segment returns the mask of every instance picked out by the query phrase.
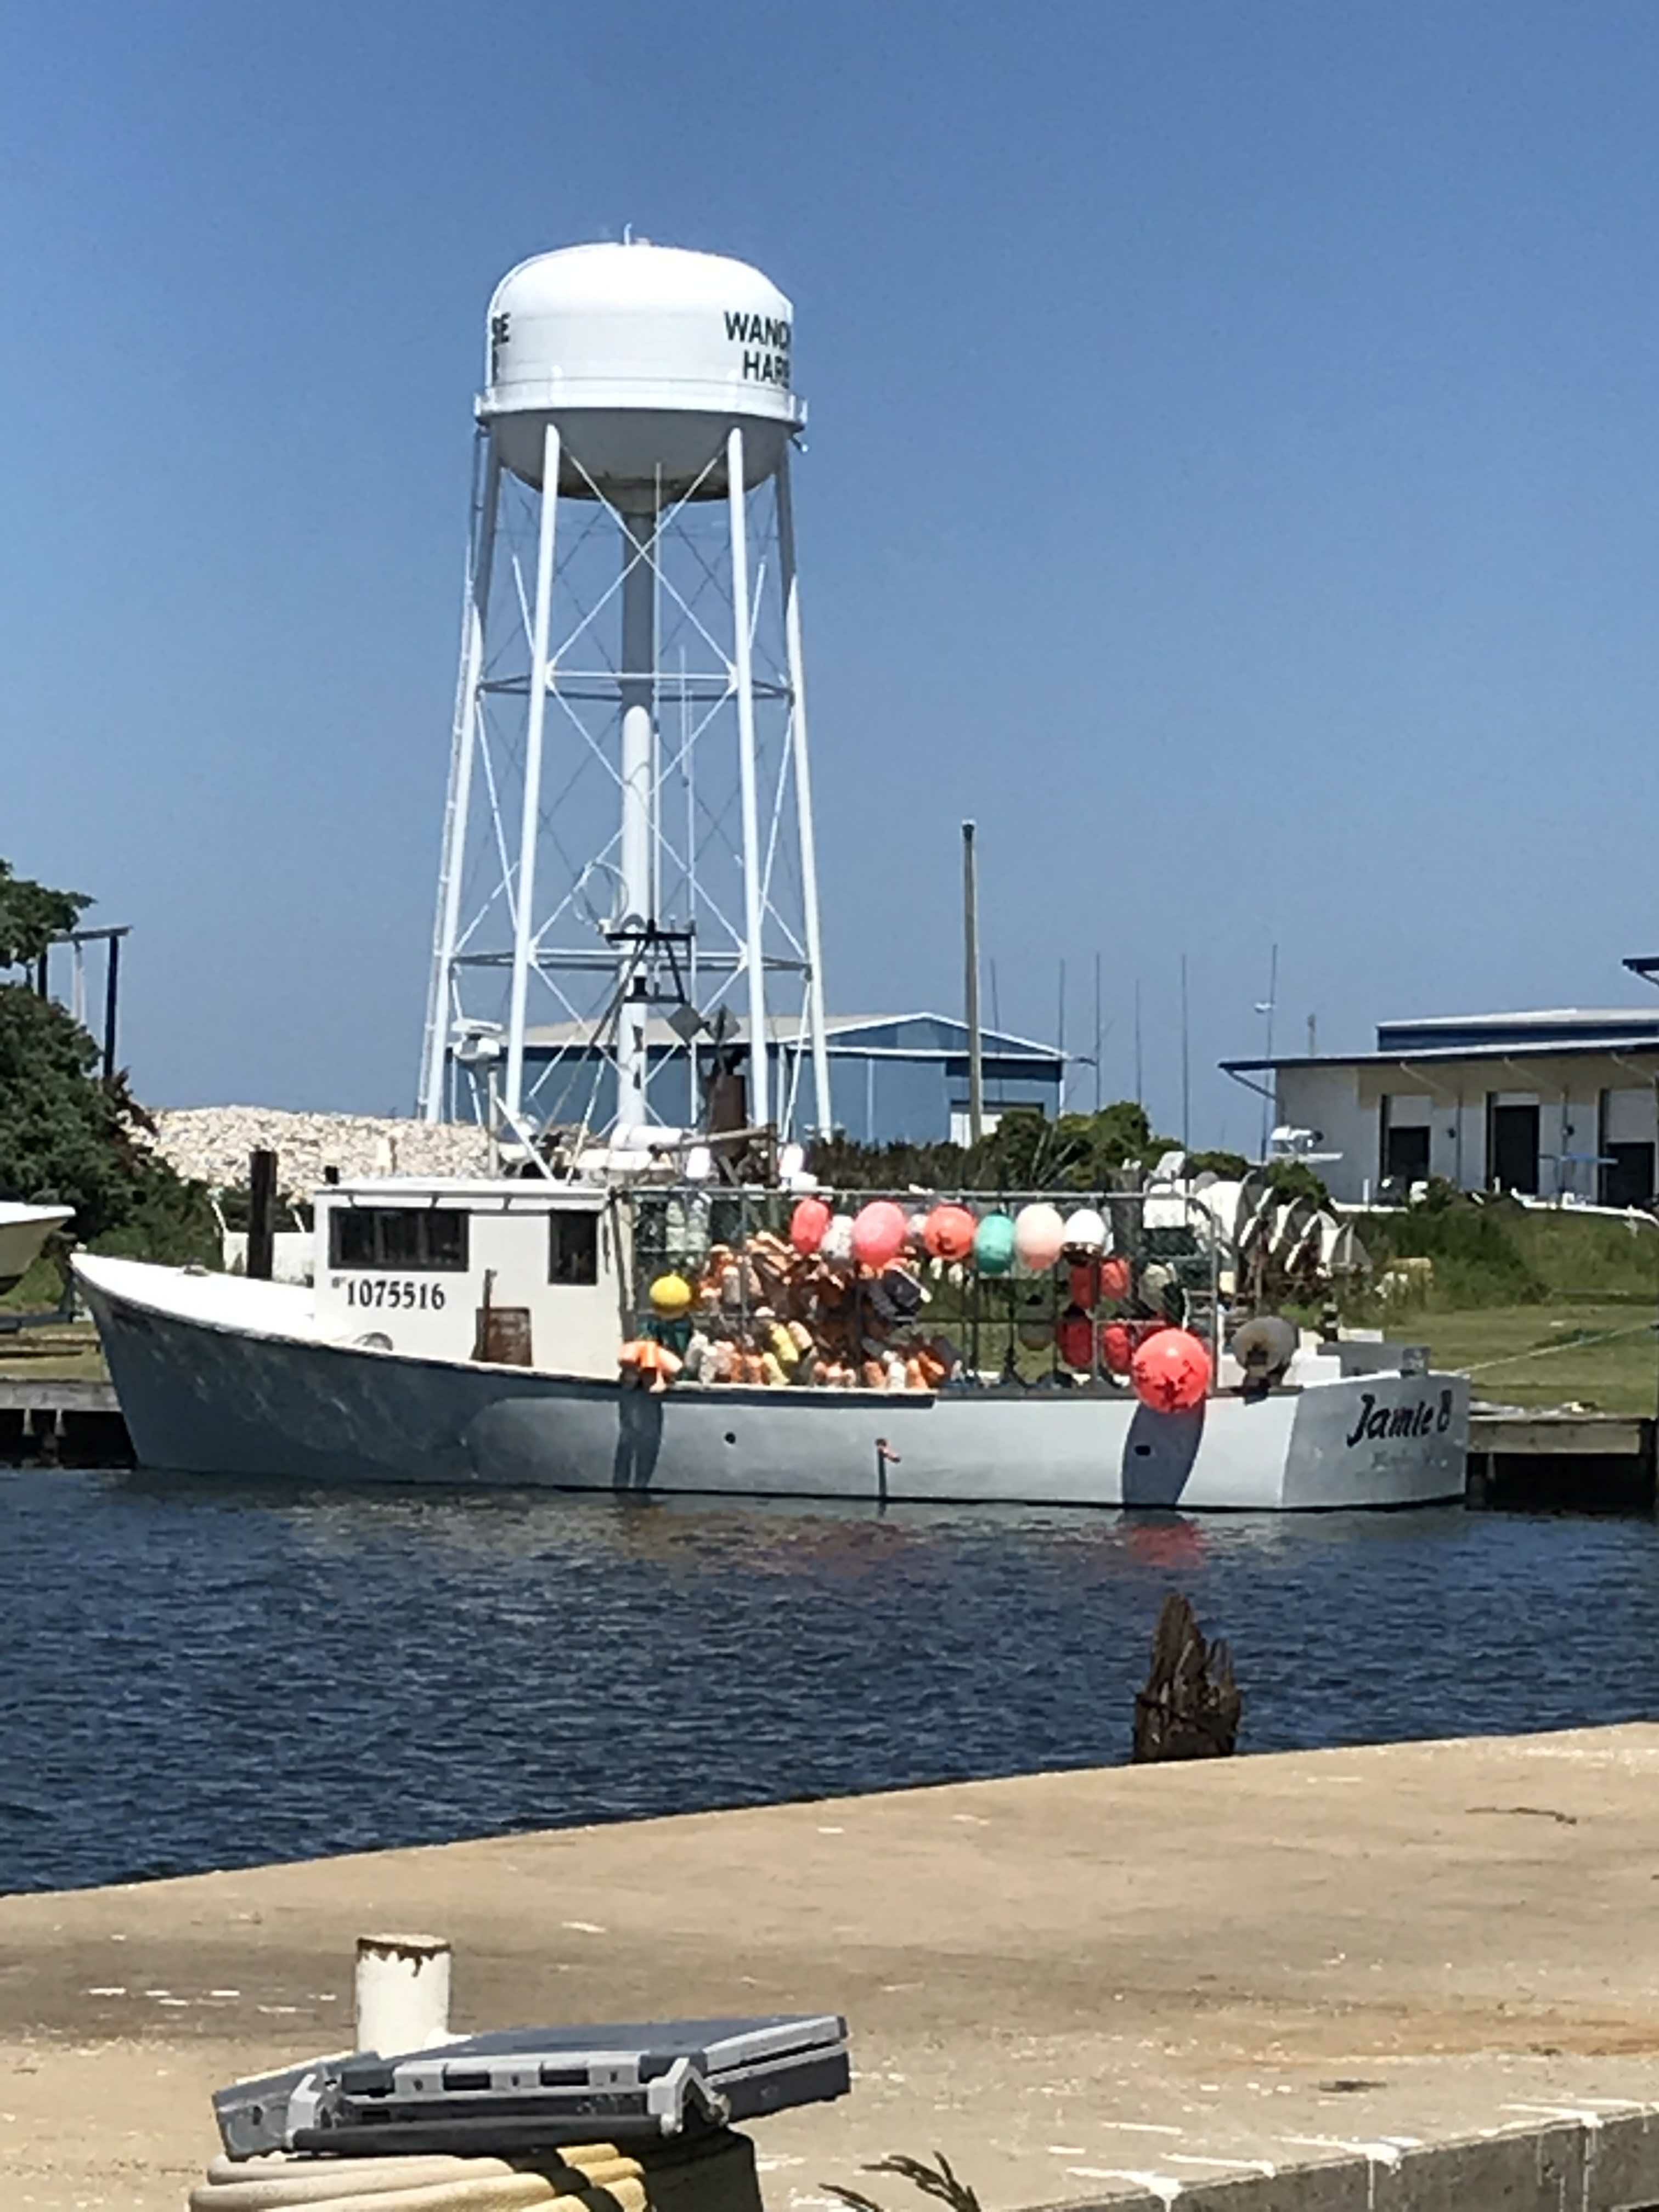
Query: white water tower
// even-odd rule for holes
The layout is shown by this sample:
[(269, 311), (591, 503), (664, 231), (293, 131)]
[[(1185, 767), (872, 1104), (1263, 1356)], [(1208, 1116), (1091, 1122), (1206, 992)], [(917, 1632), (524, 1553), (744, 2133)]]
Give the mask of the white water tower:
[(489, 305), (461, 649), (420, 1092), (425, 1119), (455, 1111), (483, 1054), (501, 1060), (501, 1103), (511, 1124), (683, 1122), (696, 1101), (691, 1052), (728, 1011), (747, 1021), (750, 1120), (827, 1129), (830, 1097), (789, 455), (805, 410), (791, 387), (793, 306), (762, 273), (732, 258), (638, 242), (580, 246), (532, 258), (503, 278)]

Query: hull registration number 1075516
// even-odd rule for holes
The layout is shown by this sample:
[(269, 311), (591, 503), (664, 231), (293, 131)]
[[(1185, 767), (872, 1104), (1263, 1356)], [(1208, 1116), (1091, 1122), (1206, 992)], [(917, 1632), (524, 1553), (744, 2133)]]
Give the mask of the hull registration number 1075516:
[(346, 1303), (352, 1307), (398, 1310), (443, 1310), (447, 1303), (446, 1287), (441, 1282), (379, 1276), (345, 1279)]

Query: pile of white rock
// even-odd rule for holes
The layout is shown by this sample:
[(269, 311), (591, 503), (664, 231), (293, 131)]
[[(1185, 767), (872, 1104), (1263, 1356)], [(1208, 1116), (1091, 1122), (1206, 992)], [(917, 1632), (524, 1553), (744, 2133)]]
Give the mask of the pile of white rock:
[(179, 1176), (220, 1189), (246, 1185), (251, 1152), (260, 1148), (276, 1152), (278, 1187), (285, 1197), (305, 1199), (325, 1181), (325, 1170), (334, 1169), (342, 1179), (389, 1174), (443, 1176), (483, 1176), (491, 1172), (488, 1132), (471, 1123), (428, 1123), (412, 1119), (229, 1106), (158, 1110), (155, 1149)]

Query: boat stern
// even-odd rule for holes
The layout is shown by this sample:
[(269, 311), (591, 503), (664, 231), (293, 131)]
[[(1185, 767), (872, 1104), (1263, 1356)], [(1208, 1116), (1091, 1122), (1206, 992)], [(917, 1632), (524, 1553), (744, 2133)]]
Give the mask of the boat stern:
[(1374, 1373), (1309, 1386), (1300, 1394), (1285, 1467), (1283, 1504), (1290, 1508), (1404, 1506), (1461, 1501), (1466, 1493), (1470, 1385), (1463, 1374), (1428, 1370)]

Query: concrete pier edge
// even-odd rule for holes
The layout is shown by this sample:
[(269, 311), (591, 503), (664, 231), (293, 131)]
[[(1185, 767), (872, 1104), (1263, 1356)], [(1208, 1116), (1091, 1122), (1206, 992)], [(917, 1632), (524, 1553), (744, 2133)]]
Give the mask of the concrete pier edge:
[[(1063, 2212), (1170, 2212), (1177, 2201), (1184, 2212), (1650, 2212), (1659, 2204), (1659, 2108), (1637, 2107), (1583, 2112), (1440, 2143), (1364, 2142), (1267, 2173), (1254, 2172), (1201, 2182), (1149, 2169), (1145, 2190), (1064, 2201)], [(1028, 2212), (1062, 2212), (1054, 2205)]]
[[(1612, 1729), (1264, 1755), (1174, 1767), (1093, 1769), (532, 1833), (82, 1890), (0, 1896), (0, 2203), (63, 2212), (104, 2201), (130, 2212), (176, 2212), (214, 2150), (208, 2094), (224, 2082), (340, 2045), (349, 2024), (356, 1936), (378, 1926), (428, 1927), (454, 1945), (456, 2027), (836, 2008), (850, 2019), (857, 2081), (850, 2098), (752, 2124), (768, 2212), (834, 2212), (825, 2184), (864, 2189), (890, 2212), (929, 2212), (908, 2183), (865, 2171), (885, 2154), (944, 2153), (988, 2212), (1060, 2205), (1224, 2212), (1641, 2211), (1659, 2203), (1659, 1953), (1644, 1940), (1659, 1895), (1659, 1725)], [(559, 1747), (521, 1746), (528, 1804), (543, 1803)]]

